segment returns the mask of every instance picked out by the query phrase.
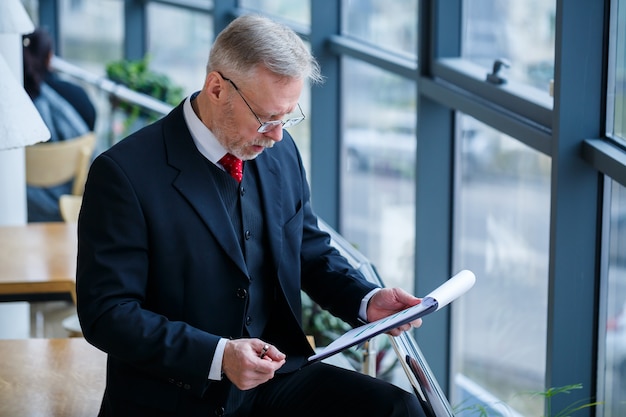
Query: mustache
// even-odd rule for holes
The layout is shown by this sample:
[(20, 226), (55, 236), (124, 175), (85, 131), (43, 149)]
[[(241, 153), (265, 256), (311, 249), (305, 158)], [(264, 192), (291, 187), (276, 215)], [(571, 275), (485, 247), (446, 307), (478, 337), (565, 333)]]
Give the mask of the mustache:
[(261, 146), (265, 148), (271, 148), (274, 146), (275, 142), (271, 140), (257, 140), (252, 143), (253, 146)]

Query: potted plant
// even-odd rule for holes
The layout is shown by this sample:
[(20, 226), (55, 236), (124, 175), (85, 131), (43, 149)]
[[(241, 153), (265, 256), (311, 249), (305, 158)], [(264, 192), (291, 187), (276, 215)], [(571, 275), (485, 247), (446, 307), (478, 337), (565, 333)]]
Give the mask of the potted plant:
[[(326, 346), (352, 328), (350, 325), (342, 320), (334, 316), (329, 312), (310, 299), (306, 293), (302, 292), (302, 314), (303, 326), (305, 333), (313, 338), (316, 346)], [(394, 368), (397, 363), (393, 349), (387, 337), (383, 338), (377, 338), (377, 344), (375, 353), (376, 369), (376, 374), (378, 378), (385, 379), (390, 379)], [(364, 353), (363, 349), (348, 349), (342, 352), (355, 370), (361, 370), (364, 359)]]
[[(134, 91), (148, 95), (156, 99), (171, 105), (176, 105), (183, 99), (183, 88), (173, 83), (167, 75), (154, 71), (150, 69), (150, 57), (147, 53), (142, 59), (136, 60), (128, 60), (124, 59), (108, 62), (105, 67), (107, 77), (112, 81), (123, 85)], [(130, 126), (134, 124), (142, 117), (147, 122), (155, 120), (159, 115), (153, 114), (137, 105), (115, 99), (111, 99), (113, 111), (117, 109), (122, 111), (126, 117), (124, 124), (125, 129), (123, 133), (128, 133)]]

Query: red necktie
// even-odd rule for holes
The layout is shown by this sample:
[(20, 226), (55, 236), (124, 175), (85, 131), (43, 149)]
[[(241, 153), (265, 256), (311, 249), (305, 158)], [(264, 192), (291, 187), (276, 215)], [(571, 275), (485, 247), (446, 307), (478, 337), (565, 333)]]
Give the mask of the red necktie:
[(243, 164), (242, 160), (229, 153), (228, 153), (218, 161), (232, 177), (239, 182), (241, 182), (243, 174), (242, 170)]

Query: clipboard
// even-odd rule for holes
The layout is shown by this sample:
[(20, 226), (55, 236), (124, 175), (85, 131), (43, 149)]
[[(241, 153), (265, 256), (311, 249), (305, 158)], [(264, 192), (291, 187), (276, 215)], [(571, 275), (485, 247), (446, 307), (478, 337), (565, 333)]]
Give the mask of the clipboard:
[(421, 303), (378, 320), (352, 329), (348, 331), (327, 346), (308, 358), (308, 363), (322, 360), (353, 346), (360, 344), (371, 338), (429, 314), (442, 308), (469, 290), (474, 284), (476, 279), (474, 274), (468, 270), (462, 270), (422, 299)]

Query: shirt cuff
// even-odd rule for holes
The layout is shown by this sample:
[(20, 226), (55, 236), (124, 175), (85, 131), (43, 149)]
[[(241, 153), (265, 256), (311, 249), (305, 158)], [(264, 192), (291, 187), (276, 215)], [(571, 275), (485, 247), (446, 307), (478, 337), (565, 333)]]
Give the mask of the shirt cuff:
[(208, 377), (209, 380), (216, 380), (218, 381), (222, 379), (222, 362), (226, 343), (228, 339), (223, 338), (218, 341), (211, 365), (210, 370)]
[(381, 290), (381, 288), (375, 288), (367, 294), (365, 296), (362, 300), (360, 305), (359, 314), (359, 319), (366, 323), (368, 322), (367, 317), (367, 309), (369, 300), (371, 299), (374, 294)]

